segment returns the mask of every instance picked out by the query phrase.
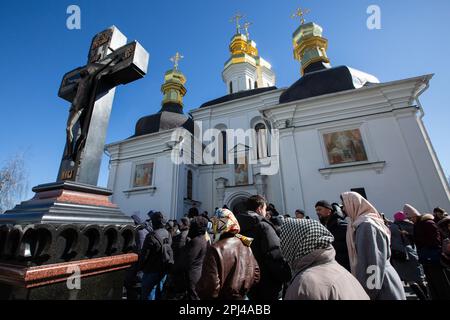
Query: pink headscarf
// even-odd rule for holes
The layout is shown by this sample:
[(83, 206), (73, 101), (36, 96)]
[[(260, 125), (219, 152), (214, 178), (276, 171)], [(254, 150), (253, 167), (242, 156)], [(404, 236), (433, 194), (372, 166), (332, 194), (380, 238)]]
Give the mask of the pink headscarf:
[(399, 222), (403, 221), (407, 219), (407, 215), (403, 212), (402, 211), (398, 211), (398, 212), (394, 214), (394, 219), (395, 221), (399, 221)]
[(345, 211), (350, 219), (347, 230), (347, 243), (351, 268), (352, 273), (355, 275), (357, 262), (357, 254), (354, 240), (357, 227), (364, 222), (369, 222), (379, 230), (386, 235), (390, 241), (390, 233), (389, 229), (385, 224), (382, 217), (374, 206), (359, 194), (354, 192), (346, 192), (341, 195), (345, 209)]

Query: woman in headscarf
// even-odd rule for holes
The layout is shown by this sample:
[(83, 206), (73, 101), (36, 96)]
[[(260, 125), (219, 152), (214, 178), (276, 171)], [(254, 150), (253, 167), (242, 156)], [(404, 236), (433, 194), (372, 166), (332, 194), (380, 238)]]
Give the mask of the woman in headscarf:
[(347, 241), (351, 270), (353, 275), (357, 278), (372, 300), (406, 300), (405, 294), (402, 282), (399, 276), (391, 264), (389, 260), (391, 256), (390, 243), (390, 230), (385, 224), (383, 218), (373, 205), (359, 194), (354, 192), (346, 192), (341, 195), (344, 211), (350, 219), (347, 231)]
[(216, 211), (216, 215), (213, 219), (213, 226), (215, 243), (208, 248), (203, 264), (201, 277), (197, 284), (196, 291), (201, 300), (207, 300), (216, 299), (225, 300), (243, 300), (252, 286), (259, 281), (260, 275), (260, 270), (251, 250), (250, 246), (252, 239), (246, 237), (239, 234), (240, 227), (234, 215), (230, 210), (221, 208)]
[(335, 257), (336, 252), (332, 246), (334, 239), (331, 233), (322, 225), (318, 221), (303, 219), (286, 219), (281, 229), (281, 247), (282, 253), (289, 264), (293, 273), (293, 278), (286, 292), (284, 299), (287, 300), (369, 300), (368, 296), (360, 284), (346, 269), (336, 262)]

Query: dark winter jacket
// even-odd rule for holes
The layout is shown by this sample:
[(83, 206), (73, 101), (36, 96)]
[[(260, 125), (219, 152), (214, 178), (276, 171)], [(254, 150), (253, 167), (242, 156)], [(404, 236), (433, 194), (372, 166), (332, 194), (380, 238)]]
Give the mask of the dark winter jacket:
[(184, 248), (187, 242), (189, 230), (185, 229), (187, 230), (183, 230), (178, 234), (172, 238), (172, 249), (173, 249), (175, 265), (177, 265), (177, 261), (179, 260), (180, 255)]
[(332, 234), (335, 240), (332, 244), (335, 249), (336, 253), (335, 260), (350, 272), (350, 265), (347, 244), (346, 240), (347, 228), (347, 222), (339, 217), (337, 214), (332, 214), (328, 220), (325, 224), (321, 222)]
[(187, 296), (189, 300), (200, 300), (196, 291), (196, 286), (201, 276), (204, 259), (208, 248), (208, 244), (204, 234), (195, 237), (189, 241), (185, 248), (185, 259), (183, 259), (185, 262), (185, 270), (187, 289)]
[(196, 285), (201, 276), (203, 261), (207, 251), (208, 243), (205, 236), (207, 229), (208, 221), (205, 217), (197, 216), (192, 219), (189, 231), (187, 235), (188, 240), (181, 255), (181, 269), (179, 273), (183, 276), (184, 280), (183, 286), (186, 287), (187, 299), (192, 300), (200, 300), (196, 292)]
[(164, 239), (168, 238), (169, 245), (173, 244), (172, 243), (172, 239), (170, 233), (162, 226), (153, 232), (150, 232), (146, 237), (139, 258), (139, 269), (146, 273), (165, 273), (169, 270), (165, 270), (161, 256), (161, 251), (162, 247), (159, 241), (155, 238), (154, 232), (159, 232), (162, 236), (160, 237)]
[(288, 264), (283, 258), (280, 247), (280, 240), (275, 228), (271, 222), (251, 210), (246, 213), (237, 215), (236, 217), (241, 228), (240, 233), (243, 235), (254, 239), (251, 245), (251, 248), (255, 257), (258, 262), (261, 272), (261, 281), (253, 287), (248, 296), (253, 300), (277, 300), (281, 295), (281, 291), (283, 284), (289, 281), (291, 277), (291, 273)]
[(422, 263), (426, 263), (439, 264), (440, 257), (441, 253), (441, 237), (438, 226), (434, 221), (433, 215), (429, 214), (424, 214), (414, 226), (414, 241), (417, 247), (417, 251), (419, 256), (419, 261)]

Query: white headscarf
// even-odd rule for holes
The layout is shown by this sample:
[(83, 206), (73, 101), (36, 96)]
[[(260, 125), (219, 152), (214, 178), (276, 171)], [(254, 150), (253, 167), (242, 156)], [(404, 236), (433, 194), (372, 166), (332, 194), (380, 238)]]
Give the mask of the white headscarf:
[(359, 225), (364, 222), (369, 222), (381, 232), (387, 236), (388, 241), (390, 241), (390, 229), (386, 226), (382, 217), (374, 206), (359, 194), (354, 192), (346, 192), (341, 195), (345, 209), (345, 211), (350, 219), (347, 229), (347, 242), (350, 264), (352, 272), (355, 276), (355, 272), (357, 263), (357, 254), (354, 240), (356, 231)]

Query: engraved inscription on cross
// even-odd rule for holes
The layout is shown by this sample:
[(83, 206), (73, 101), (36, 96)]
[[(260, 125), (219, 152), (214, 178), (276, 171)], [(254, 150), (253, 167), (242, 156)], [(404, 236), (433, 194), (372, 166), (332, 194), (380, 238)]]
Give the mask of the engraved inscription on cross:
[(127, 39), (116, 27), (112, 26), (94, 36), (89, 52), (87, 65), (73, 70), (64, 75), (59, 91), (58, 96), (70, 102), (71, 106), (66, 128), (66, 144), (58, 175), (57, 181), (68, 180), (93, 185), (97, 184), (106, 136), (107, 129), (116, 87), (121, 84), (126, 84), (144, 77), (147, 71), (149, 54), (136, 40), (127, 44)]

